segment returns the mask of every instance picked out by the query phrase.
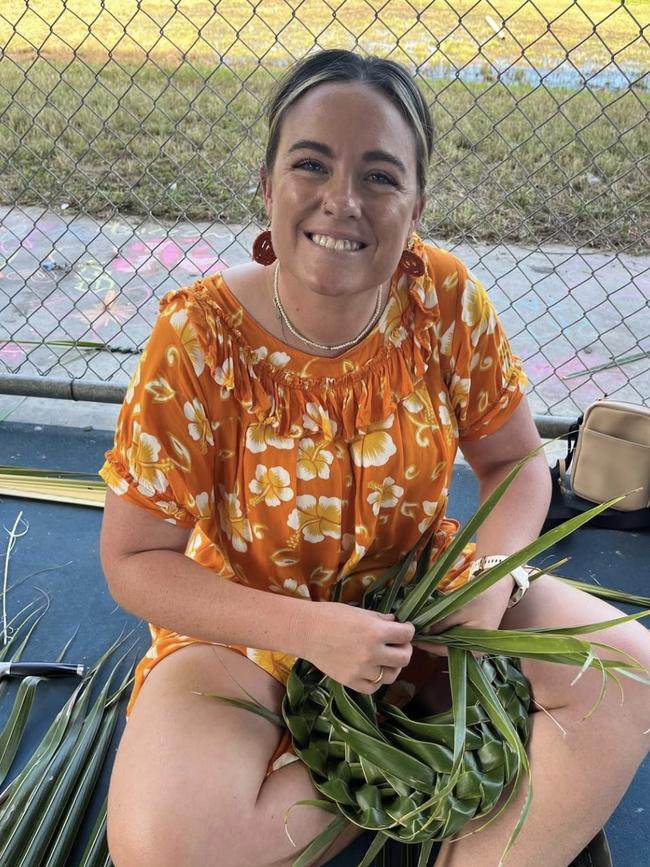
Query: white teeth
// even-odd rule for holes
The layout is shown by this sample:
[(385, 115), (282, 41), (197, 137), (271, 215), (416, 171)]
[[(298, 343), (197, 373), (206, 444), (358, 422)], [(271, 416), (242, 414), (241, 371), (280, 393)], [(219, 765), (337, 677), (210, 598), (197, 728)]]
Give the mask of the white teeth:
[(314, 242), (319, 245), (329, 249), (351, 251), (355, 251), (361, 249), (361, 243), (347, 240), (337, 240), (327, 235), (313, 234), (311, 237)]

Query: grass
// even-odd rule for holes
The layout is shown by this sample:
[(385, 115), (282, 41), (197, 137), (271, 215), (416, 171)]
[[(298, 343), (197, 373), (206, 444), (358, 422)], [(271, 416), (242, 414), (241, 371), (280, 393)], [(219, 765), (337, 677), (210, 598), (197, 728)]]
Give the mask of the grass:
[[(649, 44), (638, 28), (650, 24), (650, 3), (595, 0), (586, 5), (597, 29), (574, 2), (555, 0), (537, 4), (545, 19), (531, 2), (458, 2), (454, 4), (391, 0), (386, 4), (347, 0), (334, 13), (322, 0), (259, 3), (255, 9), (241, 0), (214, 3), (195, 0), (149, 0), (68, 1), (34, 0), (29, 3), (4, 0), (0, 14), (0, 153), (8, 157), (1, 169), (0, 196), (7, 203), (68, 205), (101, 217), (115, 212), (152, 215), (159, 218), (241, 222), (263, 218), (255, 183), (264, 137), (261, 104), (282, 64), (312, 47), (315, 33), (321, 46), (352, 46), (357, 36), (362, 47), (421, 67), (419, 82), (432, 107), (437, 133), (436, 150), (429, 177), (429, 206), (422, 231), (433, 236), (493, 240), (505, 237), (525, 243), (562, 242), (641, 251), (650, 237), (649, 180), (641, 165), (650, 148), (642, 130), (650, 102), (645, 90), (554, 90), (496, 81), (490, 64), (520, 61), (547, 67), (568, 53), (573, 63), (605, 64), (614, 56), (617, 63), (638, 69)], [(473, 60), (484, 65), (485, 80), (473, 83), (431, 78), (428, 74), (444, 56), (459, 67)], [(496, 19), (505, 19), (505, 39), (498, 38), (487, 18)]]
[[(3, 0), (0, 21), (0, 42), (12, 56), (32, 53), (35, 46), (49, 57), (80, 53), (87, 58), (103, 59), (108, 49), (120, 60), (142, 60), (145, 51), (154, 61), (169, 63), (170, 59), (211, 60), (226, 55), (229, 62), (255, 63), (263, 55), (265, 65), (285, 62), (287, 52), (302, 54), (317, 36), (324, 47), (348, 45), (358, 37), (364, 49), (382, 53), (399, 42), (396, 52), (405, 62), (436, 62), (438, 51), (458, 66), (475, 58), (479, 45), (484, 61), (515, 60), (524, 50), (528, 61), (538, 67), (563, 58), (567, 50), (576, 65), (607, 63), (613, 54), (618, 63), (647, 65), (647, 41), (640, 36), (640, 29), (650, 23), (650, 4), (645, 0), (589, 0), (578, 5), (574, 0), (457, 0), (452, 3), (428, 0), (276, 0), (215, 0), (55, 0)], [(493, 23), (504, 26), (503, 32), (496, 34)]]

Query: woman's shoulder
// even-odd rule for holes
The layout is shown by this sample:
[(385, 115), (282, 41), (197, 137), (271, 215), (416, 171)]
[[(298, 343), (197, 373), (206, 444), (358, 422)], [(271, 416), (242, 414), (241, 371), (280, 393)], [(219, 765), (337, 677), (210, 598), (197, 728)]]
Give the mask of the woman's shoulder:
[(222, 269), (219, 273), (220, 280), (225, 283), (230, 292), (240, 303), (246, 309), (255, 309), (267, 283), (266, 267), (253, 261), (240, 264)]

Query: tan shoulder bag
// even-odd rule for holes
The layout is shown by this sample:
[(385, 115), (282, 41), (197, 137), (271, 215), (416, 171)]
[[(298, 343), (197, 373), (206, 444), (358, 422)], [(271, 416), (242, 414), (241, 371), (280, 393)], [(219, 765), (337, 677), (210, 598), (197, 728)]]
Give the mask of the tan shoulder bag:
[(628, 495), (614, 507), (605, 510), (587, 523), (585, 527), (620, 530), (650, 530), (650, 408), (625, 402), (601, 399), (593, 403), (567, 433), (567, 456), (559, 461), (550, 469), (552, 481), (552, 497), (544, 527), (544, 531), (591, 508), (593, 503), (602, 503), (619, 495)]
[(634, 404), (603, 399), (595, 402), (586, 410), (579, 428), (571, 470), (571, 487), (574, 493), (590, 502), (601, 503), (618, 495), (629, 494), (614, 509), (626, 512), (649, 508), (650, 504), (650, 408)]

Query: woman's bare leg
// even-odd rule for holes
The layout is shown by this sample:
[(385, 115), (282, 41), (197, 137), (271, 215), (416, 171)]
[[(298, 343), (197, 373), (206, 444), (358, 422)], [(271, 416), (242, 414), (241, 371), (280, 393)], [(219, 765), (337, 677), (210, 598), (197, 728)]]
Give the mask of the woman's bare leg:
[[(320, 798), (301, 762), (287, 765), (274, 772), (263, 785), (266, 768), (279, 739), (279, 729), (254, 714), (193, 694), (192, 690), (212, 692), (248, 700), (245, 694), (236, 688), (226, 670), (265, 706), (279, 713), (284, 688), (259, 667), (230, 649), (205, 645), (191, 645), (160, 661), (148, 676), (133, 709), (117, 753), (110, 785), (108, 807), (108, 841), (114, 867), (267, 867), (291, 864), (302, 850), (332, 821), (332, 815), (316, 808), (296, 807), (290, 814), (287, 826), (298, 848), (294, 848), (285, 833), (283, 819), (288, 808), (298, 800)], [(361, 832), (351, 825), (316, 864), (323, 864), (344, 848)]]
[[(226, 649), (196, 645), (177, 652), (153, 668), (134, 708), (117, 755), (109, 795), (109, 843), (115, 867), (289, 867), (299, 852), (332, 821), (331, 814), (307, 807), (296, 807), (289, 816), (289, 830), (298, 847), (294, 849), (284, 833), (283, 818), (287, 809), (298, 800), (319, 797), (301, 763), (285, 766), (264, 780), (267, 763), (277, 743), (278, 729), (259, 717), (190, 693), (194, 689), (241, 697), (220, 662), (267, 707), (278, 711), (284, 689), (253, 663)], [(611, 682), (601, 707), (588, 720), (580, 721), (597, 699), (600, 683), (597, 672), (589, 671), (571, 688), (576, 668), (523, 660), (523, 670), (533, 685), (535, 699), (554, 715), (567, 732), (566, 737), (543, 712), (533, 713), (529, 754), (533, 773), (534, 802), (525, 827), (507, 859), (507, 867), (565, 867), (605, 823), (624, 793), (647, 750), (650, 737), (642, 733), (650, 726), (650, 688), (622, 677), (625, 701), (621, 707), (619, 690)], [(544, 576), (505, 618), (504, 627), (567, 625), (611, 619), (621, 613), (610, 605)], [(486, 830), (455, 842), (444, 841), (435, 867), (496, 867), (519, 814), (523, 794)], [(650, 642), (646, 628), (632, 622), (594, 635), (594, 639), (626, 650), (650, 668)], [(320, 866), (348, 845), (360, 832), (351, 825), (315, 864)], [(463, 833), (484, 823), (470, 823)]]
[[(650, 726), (650, 687), (621, 678), (625, 699), (621, 705), (621, 695), (615, 683), (609, 682), (603, 703), (588, 719), (581, 721), (597, 700), (601, 676), (591, 669), (571, 688), (570, 683), (579, 670), (575, 667), (523, 660), (522, 669), (533, 685), (535, 699), (552, 714), (567, 732), (566, 737), (547, 715), (540, 711), (531, 716), (531, 736), (527, 750), (532, 768), (533, 803), (527, 820), (506, 861), (506, 867), (566, 867), (612, 815), (650, 746), (650, 735), (644, 733)], [(537, 581), (519, 605), (508, 611), (502, 628), (514, 628), (574, 625), (611, 619), (624, 613), (607, 604), (545, 575)], [(444, 841), (436, 861), (435, 867), (496, 867), (523, 807), (524, 789), (495, 823), (479, 833), (454, 842)], [(592, 634), (593, 640), (619, 647), (635, 656), (643, 665), (650, 667), (650, 632), (635, 622)], [(483, 819), (469, 823), (459, 836), (485, 824)], [(600, 655), (615, 656), (601, 649)]]

